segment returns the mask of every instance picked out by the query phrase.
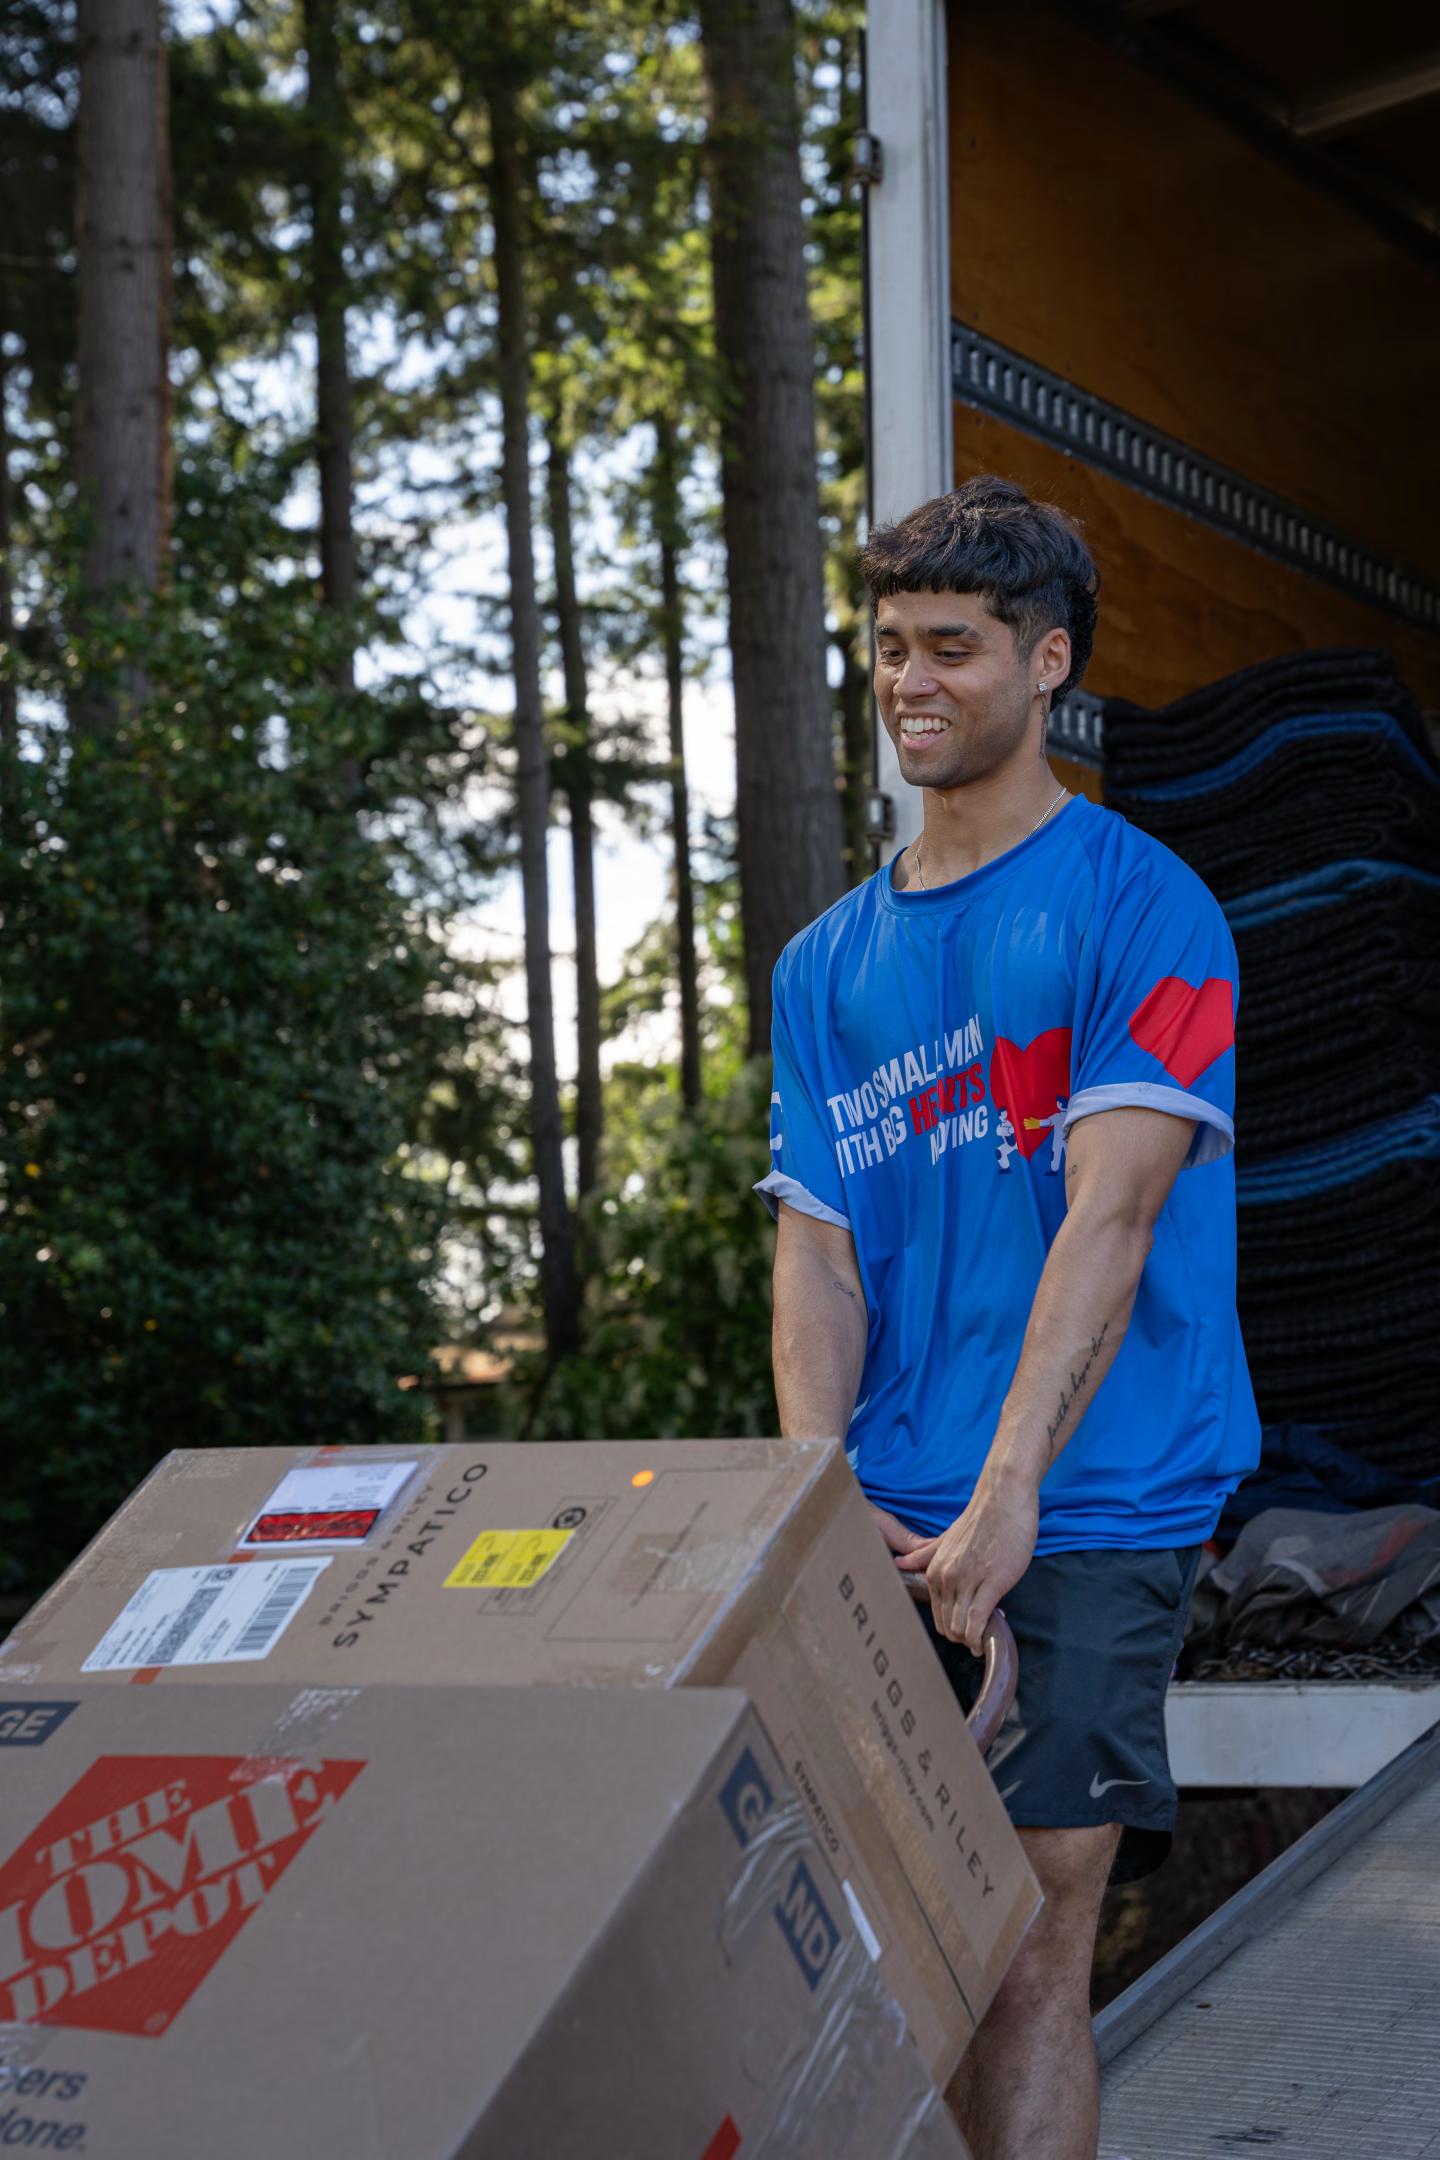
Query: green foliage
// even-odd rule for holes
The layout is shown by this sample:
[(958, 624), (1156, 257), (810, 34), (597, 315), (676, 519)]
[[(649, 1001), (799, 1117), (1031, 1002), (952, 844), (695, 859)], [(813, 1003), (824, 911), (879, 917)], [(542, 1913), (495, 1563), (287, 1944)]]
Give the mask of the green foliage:
[(75, 332), (72, 284), (64, 259), (73, 242), (74, 176), (71, 120), (77, 87), (70, 24), (66, 11), (49, 0), (9, 0), (0, 13), (0, 235), (0, 333), (6, 340), (5, 373), (22, 353), (29, 373), (29, 404), (33, 414), (51, 416), (63, 401), (62, 380), (72, 352)]
[(629, 1174), (620, 1190), (597, 1194), (582, 1219), (593, 1269), (580, 1355), (560, 1365), (534, 1408), (533, 1431), (548, 1438), (745, 1436), (776, 1431), (769, 1344), (773, 1226), (751, 1186), (768, 1170), (769, 1061), (747, 1065), (730, 1091), (690, 1119), (677, 1107), (673, 1086), (649, 1106), (649, 1167)]
[(769, 1170), (769, 1060), (745, 1062), (741, 954), (733, 832), (712, 829), (705, 874), (696, 887), (704, 938), (702, 980), (706, 1100), (693, 1117), (681, 1105), (674, 1057), (644, 1058), (639, 1046), (658, 1024), (665, 1035), (673, 993), (673, 925), (662, 917), (635, 942), (620, 980), (606, 991), (606, 1035), (625, 1035), (636, 1046), (611, 1064), (606, 1083), (605, 1183), (582, 1208), (581, 1227), (588, 1279), (580, 1355), (561, 1365), (546, 1387), (538, 1371), (520, 1377), (521, 1428), (554, 1437), (704, 1437), (772, 1433), (778, 1428), (770, 1372), (770, 1289), (775, 1237), (769, 1215), (751, 1188)]
[[(451, 1165), (469, 1153), (472, 1183), (504, 1175), (504, 1145), (477, 1140), (477, 1126), (496, 1121), (509, 1076), (473, 1040), (488, 1001), (482, 972), (464, 967), (434, 933), (405, 852), (405, 793), (418, 763), (414, 691), (344, 697), (328, 686), (333, 631), (300, 588), (250, 574), (228, 588), (218, 554), (141, 619), (113, 618), (64, 655), (88, 693), (125, 679), (142, 652), (148, 695), (120, 703), (109, 728), (39, 727), (5, 772), (0, 881), (0, 1462), (20, 1471), (0, 1497), (0, 1590), (41, 1587), (157, 1457), (174, 1445), (423, 1439), (428, 1398), (398, 1386), (446, 1332), (436, 1299)], [(444, 1155), (418, 1144), (448, 1114)], [(236, 497), (229, 530), (262, 512)], [(429, 715), (437, 758), (444, 716)], [(448, 1086), (447, 1114), (430, 1099)]]
[[(474, 534), (496, 514), (495, 365), (487, 97), (499, 37), (523, 81), (537, 428), (571, 445), (592, 728), (552, 727), (552, 780), (561, 803), (579, 769), (603, 819), (660, 834), (668, 763), (653, 730), (664, 638), (657, 586), (662, 535), (678, 556), (686, 681), (707, 672), (724, 612), (716, 478), (722, 442), (702, 173), (704, 117), (696, 26), (681, 6), (453, 9), (432, 0), (347, 0), (338, 12), (360, 602), (343, 624), (315, 605), (306, 245), (312, 139), (297, 0), (254, 0), (169, 22), (175, 227), (175, 496), (169, 591), (147, 611), (82, 627), (66, 571), (82, 544), (74, 474), (73, 10), (62, 0), (17, 0), (0, 32), (0, 203), (23, 236), (2, 264), (15, 633), (0, 678), (0, 1595), (38, 1588), (168, 1446), (425, 1437), (428, 1398), (396, 1385), (440, 1342), (527, 1328), (537, 1259), (522, 1029), (504, 1013), (477, 910), (511, 866), (507, 592)], [(529, 1433), (773, 1431), (768, 1339), (772, 1228), (749, 1187), (765, 1171), (767, 1072), (745, 1064), (739, 917), (726, 834), (712, 830), (695, 850), (706, 1106), (692, 1119), (679, 1106), (673, 921), (654, 924), (606, 992), (606, 1185), (585, 1206), (584, 1355), (515, 1389), (511, 1405)], [(852, 783), (868, 750), (863, 604), (852, 561), (863, 497), (857, 199), (845, 171), (858, 94), (859, 0), (797, 0), (831, 644), (846, 666), (838, 698)], [(359, 654), (360, 693), (337, 690), (347, 652)], [(470, 615), (429, 604), (448, 588)]]

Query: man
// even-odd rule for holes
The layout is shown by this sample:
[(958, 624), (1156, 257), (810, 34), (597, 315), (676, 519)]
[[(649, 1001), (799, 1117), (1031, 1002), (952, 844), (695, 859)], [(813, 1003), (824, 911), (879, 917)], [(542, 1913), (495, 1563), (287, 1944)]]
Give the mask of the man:
[(773, 1364), (783, 1432), (796, 1437), (848, 1433), (848, 1454), (898, 1568), (925, 1580), (936, 1643), (963, 1702), (973, 1697), (982, 1630), (1001, 1601), (1020, 1646), (1020, 1694), (989, 1760), (1046, 1900), (949, 2094), (978, 2160), (1094, 2160), (1099, 2087), (1089, 2019), (1089, 1973), (1103, 1888), (1148, 1873), (1168, 1852), (1176, 1802), (1165, 1753), (1163, 1706), (1198, 1557), (1226, 1496), (1258, 1457), (1258, 1423), (1236, 1322), (1233, 1139), (1235, 952), (1220, 909), (1198, 878), (1164, 847), (1057, 783), (1044, 752), (1052, 702), (1079, 681), (1093, 644), (1098, 578), (1081, 536), (1064, 514), (1000, 480), (980, 477), (872, 535), (862, 560), (876, 616), (876, 698), (906, 781), (925, 790), (922, 837), (790, 943), (775, 970), (772, 1172), (759, 1189), (778, 1213)]

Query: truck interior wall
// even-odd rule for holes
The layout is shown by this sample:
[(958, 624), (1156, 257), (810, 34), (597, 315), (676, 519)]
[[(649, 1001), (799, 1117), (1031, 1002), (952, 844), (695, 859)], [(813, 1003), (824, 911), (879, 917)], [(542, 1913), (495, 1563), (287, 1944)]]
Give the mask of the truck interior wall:
[[(1440, 430), (1434, 422), (1434, 357), (1440, 349), (1440, 279), (1353, 212), (1265, 156), (1226, 126), (1039, 4), (997, 9), (955, 3), (948, 11), (953, 316), (1422, 574), (1440, 580)], [(992, 469), (1063, 505), (1082, 519), (1104, 577), (1100, 631), (1087, 682), (1092, 691), (1156, 704), (1243, 666), (1300, 647), (1353, 643), (1387, 647), (1423, 706), (1440, 706), (1440, 638), (1254, 549), (993, 417), (955, 405), (956, 477)]]

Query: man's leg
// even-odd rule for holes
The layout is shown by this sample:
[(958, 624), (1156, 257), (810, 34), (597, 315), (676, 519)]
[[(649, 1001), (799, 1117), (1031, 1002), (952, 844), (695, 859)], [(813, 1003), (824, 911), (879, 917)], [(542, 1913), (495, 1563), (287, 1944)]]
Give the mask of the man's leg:
[(977, 2160), (1095, 2160), (1099, 2129), (1099, 2082), (1090, 2019), (1091, 1965), (1101, 1903), (1120, 1835), (1119, 1825), (1018, 1830), (1046, 1900), (945, 2095)]

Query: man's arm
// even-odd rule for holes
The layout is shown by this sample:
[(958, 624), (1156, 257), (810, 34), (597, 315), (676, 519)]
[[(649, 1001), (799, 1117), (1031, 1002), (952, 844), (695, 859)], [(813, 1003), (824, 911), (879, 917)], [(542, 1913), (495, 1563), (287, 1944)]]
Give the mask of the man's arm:
[(782, 1435), (786, 1437), (841, 1437), (845, 1434), (858, 1393), (868, 1334), (866, 1307), (850, 1231), (780, 1203), (773, 1284), (772, 1366)]
[[(773, 1369), (782, 1436), (789, 1438), (844, 1438), (855, 1406), (868, 1340), (868, 1316), (850, 1231), (821, 1221), (780, 1202), (774, 1278)], [(887, 1547), (898, 1556), (927, 1542), (886, 1510), (871, 1508)]]
[(964, 1513), (940, 1538), (924, 1541), (898, 1560), (903, 1569), (924, 1571), (937, 1629), (979, 1654), (983, 1631), (995, 1607), (1023, 1574), (1033, 1555), (1038, 1529), (1038, 1493), (1043, 1478), (1076, 1429), (1123, 1342), (1157, 1219), (1194, 1138), (1194, 1123), (1165, 1113), (1126, 1106), (1078, 1119), (1068, 1135), (1066, 1171), (1067, 1215), (1052, 1244), (1033, 1301), (1019, 1361), (976, 1490)]

